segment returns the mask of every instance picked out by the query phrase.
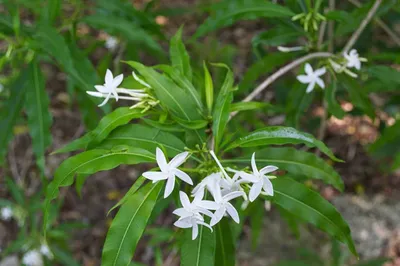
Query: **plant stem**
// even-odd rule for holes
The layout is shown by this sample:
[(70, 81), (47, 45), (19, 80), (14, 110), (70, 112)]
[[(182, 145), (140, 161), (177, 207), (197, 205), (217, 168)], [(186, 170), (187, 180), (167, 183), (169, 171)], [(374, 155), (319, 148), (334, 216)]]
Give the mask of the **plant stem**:
[(343, 50), (343, 53), (347, 53), (354, 45), (367, 25), (373, 17), (382, 2), (382, 0), (376, 0), (376, 1), (369, 11), (367, 15), (363, 20), (358, 28), (353, 34), (348, 41)]
[[(384, 23), (381, 19), (377, 18), (374, 19), (374, 20), (377, 24), (380, 27), (387, 33), (398, 46), (400, 46), (400, 37), (396, 35), (396, 33), (390, 29), (388, 25)], [(357, 0), (347, 0), (351, 3), (357, 7), (361, 7), (363, 5)]]
[[(259, 94), (264, 90), (277, 79), (296, 67), (302, 64), (303, 63), (315, 58), (325, 58), (330, 57), (334, 54), (326, 52), (315, 52), (317, 53), (312, 53), (302, 57), (292, 62), (281, 68), (274, 73), (270, 76), (249, 94), (242, 102), (248, 102), (252, 100)], [(232, 112), (230, 116), (230, 119), (235, 116), (238, 112), (236, 111), (237, 112)]]

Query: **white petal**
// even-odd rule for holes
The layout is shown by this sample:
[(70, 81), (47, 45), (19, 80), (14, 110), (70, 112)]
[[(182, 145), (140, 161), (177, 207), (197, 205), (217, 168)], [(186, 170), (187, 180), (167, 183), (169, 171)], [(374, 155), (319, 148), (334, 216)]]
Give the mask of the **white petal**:
[(314, 81), (310, 83), (309, 83), (308, 87), (307, 85), (306, 93), (308, 93), (312, 92), (315, 86), (315, 82)]
[(108, 69), (107, 69), (105, 77), (105, 84), (109, 85), (110, 84), (111, 84), (113, 80), (113, 76), (112, 72)]
[(197, 221), (197, 224), (202, 225), (207, 227), (212, 231), (213, 231), (212, 227), (206, 223), (199, 221)]
[(212, 195), (214, 198), (214, 199), (217, 203), (220, 202), (221, 202), (222, 198), (221, 189), (218, 184), (219, 183), (213, 182), (215, 183), (211, 184), (208, 186)]
[(146, 178), (150, 180), (155, 181), (164, 180), (168, 178), (168, 175), (164, 174), (166, 173), (151, 171), (149, 171), (142, 174), (145, 178)]
[(317, 69), (314, 73), (318, 76), (324, 75), (326, 72), (326, 68), (324, 67)]
[(310, 64), (308, 63), (305, 64), (305, 69), (304, 67), (306, 74), (308, 74), (309, 75), (313, 73), (313, 70)]
[(273, 172), (279, 169), (278, 168), (278, 167), (270, 165), (268, 166), (267, 166), (261, 169), (260, 172), (261, 175), (265, 175), (265, 174)]
[(202, 189), (197, 190), (194, 194), (192, 190), (192, 196), (194, 196), (194, 198), (193, 203), (196, 204), (201, 201), (203, 200), (205, 191), (204, 187), (202, 187)]
[(210, 210), (216, 210), (220, 208), (220, 205), (217, 203), (213, 201), (205, 200), (202, 201), (197, 204), (195, 204), (199, 207)]
[(177, 155), (170, 161), (169, 166), (172, 168), (176, 168), (183, 164), (189, 154), (189, 152), (185, 152), (181, 153)]
[(111, 84), (111, 87), (116, 88), (122, 83), (124, 75), (123, 77), (123, 74), (119, 74), (121, 75), (116, 76), (113, 80)]
[(110, 91), (107, 89), (108, 88), (102, 85), (96, 85), (94, 86), (98, 92), (104, 93), (108, 93)]
[(106, 97), (104, 101), (102, 103), (98, 105), (100, 107), (105, 105), (108, 101), (111, 95), (111, 93), (109, 93)]
[(200, 208), (198, 209), (197, 210), (197, 211), (212, 218), (214, 215), (213, 213), (206, 209)]
[(227, 210), (223, 207), (219, 208), (214, 214), (214, 218), (213, 216), (210, 223), (211, 226), (213, 226), (219, 222), (223, 217), (226, 211)]
[(180, 199), (182, 206), (186, 209), (190, 209), (191, 204), (188, 196), (185, 192), (181, 191), (179, 193)]
[(264, 191), (268, 194), (267, 195), (273, 196), (274, 195), (272, 182), (266, 177), (264, 177), (263, 180), (263, 187)]
[(194, 223), (192, 226), (192, 240), (196, 239), (198, 235), (198, 227), (197, 223)]
[[(244, 181), (254, 183), (258, 182), (260, 180), (259, 177), (258, 177), (254, 175), (243, 172), (241, 172), (240, 175)], [(241, 183), (243, 183), (242, 181)]]
[(99, 97), (103, 98), (105, 95), (102, 93), (94, 91), (86, 91), (87, 93), (88, 94), (95, 97)]
[(174, 223), (174, 226), (181, 228), (190, 228), (192, 227), (192, 223), (191, 222), (186, 220), (187, 219), (182, 219), (184, 220), (179, 220)]
[(316, 82), (323, 90), (325, 87), (324, 81), (320, 78), (316, 78)]
[(192, 212), (187, 211), (185, 208), (179, 208), (175, 210), (174, 209), (173, 214), (180, 216), (182, 217), (180, 218), (183, 218), (188, 217), (192, 215)]
[(307, 84), (311, 82), (311, 78), (309, 76), (305, 75), (299, 75), (296, 77), (298, 81), (304, 84)]
[(355, 68), (358, 70), (362, 69), (361, 68), (361, 63), (362, 62), (359, 61), (355, 62)]
[(240, 222), (239, 215), (237, 211), (232, 204), (228, 203), (226, 205), (226, 209), (227, 213), (231, 216), (234, 221), (239, 224)]
[(168, 171), (168, 166), (165, 155), (161, 149), (157, 147), (156, 150), (156, 160), (158, 165), (161, 170), (161, 171), (166, 172)]
[(193, 185), (193, 182), (189, 175), (182, 171), (178, 169), (175, 169), (174, 172), (177, 177), (183, 181), (191, 185)]
[(258, 182), (254, 184), (253, 185), (250, 190), (249, 195), (249, 200), (252, 202), (258, 197), (261, 192), (263, 186), (263, 182), (261, 181), (259, 182)]
[(223, 198), (225, 201), (229, 201), (235, 198), (242, 197), (243, 197), (245, 193), (242, 191), (237, 191), (229, 193), (228, 194), (223, 197)]
[(173, 191), (175, 184), (175, 177), (173, 176), (169, 176), (167, 180), (164, 194), (164, 198), (167, 198)]
[(255, 158), (255, 152), (252, 154), (251, 163), (253, 173), (257, 175), (259, 174), (256, 163)]

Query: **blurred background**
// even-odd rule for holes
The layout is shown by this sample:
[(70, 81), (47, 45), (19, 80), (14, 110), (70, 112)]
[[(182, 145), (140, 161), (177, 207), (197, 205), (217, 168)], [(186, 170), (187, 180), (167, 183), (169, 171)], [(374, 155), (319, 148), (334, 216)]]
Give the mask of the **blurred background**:
[[(269, 75), (299, 55), (295, 53), (283, 53), (276, 50), (277, 45), (293, 46), (305, 43), (304, 36), (287, 30), (294, 25), (277, 18), (264, 18), (258, 15), (233, 16), (225, 23), (210, 22), (209, 18), (222, 17), (233, 10), (239, 10), (246, 1), (168, 0), (99, 0), (95, 1), (77, 0), (0, 0), (0, 204), (2, 208), (0, 226), (0, 266), (21, 266), (20, 257), (31, 243), (44, 241), (41, 237), (41, 210), (45, 187), (55, 170), (69, 154), (50, 154), (95, 127), (102, 116), (124, 102), (113, 103), (101, 108), (96, 107), (101, 102), (85, 94), (96, 84), (101, 84), (107, 68), (118, 74), (131, 75), (121, 60), (136, 60), (148, 65), (161, 64), (167, 61), (168, 40), (184, 24), (183, 33), (194, 67), (201, 69), (203, 61), (227, 63), (233, 69), (239, 89), (235, 97), (240, 100)], [(350, 225), (360, 256), (359, 262), (340, 245), (325, 235), (275, 209), (262, 206), (256, 210), (257, 215), (265, 218), (246, 221), (237, 252), (238, 265), (260, 266), (265, 265), (377, 265), (400, 266), (400, 171), (393, 162), (400, 161), (400, 126), (398, 121), (400, 110), (400, 1), (385, 0), (375, 17), (355, 45), (360, 54), (369, 60), (360, 76), (360, 94), (347, 96), (340, 88), (336, 98), (344, 113), (341, 118), (327, 114), (318, 96), (304, 104), (289, 104), (303, 100), (294, 92), (297, 70), (274, 83), (257, 99), (270, 104), (263, 112), (241, 114), (253, 125), (291, 125), (319, 136), (345, 163), (331, 163), (341, 175), (347, 187), (342, 195), (331, 187), (308, 181), (308, 185), (318, 190), (338, 208)], [(47, 245), (51, 245), (55, 260), (47, 265), (100, 265), (101, 251), (108, 227), (114, 214), (107, 215), (108, 211), (125, 194), (142, 169), (124, 166), (114, 170), (97, 174), (87, 180), (85, 186), (76, 183), (77, 189), (64, 189), (53, 207), (51, 228)], [(166, 212), (153, 220), (160, 227), (148, 228), (136, 252), (134, 265), (179, 265), (179, 253), (167, 244), (174, 231), (168, 227), (175, 219)], [(374, 1), (337, 0), (335, 9), (326, 15), (329, 22), (335, 22), (334, 48), (337, 53), (365, 16)], [(306, 5), (300, 0), (272, 1), (289, 7), (297, 14)], [(25, 75), (24, 71), (34, 59), (42, 74), (37, 76)], [(212, 74), (216, 79), (224, 77), (216, 70)], [(37, 123), (44, 125), (38, 133)], [(12, 210), (12, 216), (6, 211), (10, 205)], [(321, 136), (321, 121), (325, 122)]]

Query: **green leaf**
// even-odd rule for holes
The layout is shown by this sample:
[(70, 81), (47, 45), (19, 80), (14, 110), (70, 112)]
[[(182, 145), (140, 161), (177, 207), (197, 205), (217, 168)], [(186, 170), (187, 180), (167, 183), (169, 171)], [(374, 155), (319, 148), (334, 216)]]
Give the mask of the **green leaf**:
[(59, 194), (59, 187), (70, 186), (74, 181), (74, 176), (78, 173), (83, 173), (89, 175), (101, 171), (112, 169), (122, 164), (136, 164), (146, 162), (153, 162), (155, 159), (154, 154), (142, 149), (126, 147), (120, 147), (119, 151), (116, 149), (111, 151), (103, 149), (90, 150), (71, 157), (64, 161), (55, 172), (53, 181), (49, 185), (47, 189), (46, 195), (44, 217), (44, 231), (46, 231), (49, 214), (49, 209), (51, 201)]
[(26, 83), (28, 79), (28, 70), (23, 70), (19, 77), (13, 83), (10, 88), (10, 96), (4, 104), (0, 114), (0, 164), (4, 162), (5, 157), (8, 147), (8, 143), (12, 137), (13, 131), (13, 127), (15, 123), (21, 112), (25, 98), (25, 92), (27, 85)]
[(257, 247), (259, 243), (263, 226), (264, 216), (265, 212), (264, 201), (262, 200), (256, 200), (249, 208), (249, 214), (251, 233), (251, 246), (254, 251)]
[(196, 107), (196, 103), (192, 99), (187, 93), (187, 92), (180, 88), (170, 79), (164, 75), (157, 72), (151, 68), (145, 66), (137, 62), (129, 61), (130, 62), (125, 62), (137, 70), (145, 79), (147, 83), (151, 86), (155, 93), (157, 97), (165, 108), (171, 111), (173, 115), (181, 119), (189, 121), (202, 120), (201, 113)]
[(230, 111), (231, 112), (249, 111), (250, 110), (262, 109), (273, 106), (271, 104), (262, 102), (250, 101), (252, 102), (239, 102), (231, 104)]
[(336, 158), (331, 150), (322, 142), (314, 138), (311, 134), (300, 132), (293, 128), (287, 127), (275, 126), (271, 126), (253, 132), (248, 135), (237, 140), (232, 143), (227, 149), (228, 150), (238, 147), (251, 147), (269, 145), (301, 144), (305, 144), (307, 146), (311, 148), (316, 147), (325, 154), (335, 161), (342, 162), (342, 160)]
[(116, 204), (108, 211), (107, 215), (108, 215), (115, 209), (122, 205), (131, 198), (142, 185), (146, 179), (142, 176), (138, 177), (134, 184), (133, 184), (129, 190), (120, 201)]
[(183, 27), (180, 27), (176, 34), (173, 36), (170, 42), (170, 56), (171, 62), (173, 67), (178, 69), (179, 72), (186, 77), (189, 82), (193, 81), (192, 80), (192, 69), (190, 63), (190, 58), (188, 53), (182, 40), (182, 33)]
[(213, 265), (220, 266), (235, 266), (235, 255), (236, 257), (235, 248), (235, 244), (232, 237), (232, 233), (227, 219), (222, 219), (215, 227), (216, 242), (215, 257), (215, 264)]
[(305, 33), (286, 26), (279, 26), (260, 33), (253, 38), (252, 41), (253, 46), (256, 47), (260, 45), (260, 44), (268, 46), (277, 46), (286, 44), (295, 41), (301, 36)]
[(142, 120), (147, 124), (154, 128), (159, 129), (166, 132), (185, 132), (185, 129), (177, 123), (173, 122), (165, 122), (161, 123), (161, 122), (149, 119), (142, 118), (141, 120)]
[(210, 73), (205, 62), (203, 62), (204, 74), (205, 92), (207, 107), (210, 114), (212, 111), (213, 104), (214, 98), (214, 92), (213, 81)]
[(45, 152), (51, 143), (52, 139), (50, 130), (52, 122), (52, 117), (49, 111), (49, 99), (45, 89), (45, 79), (37, 62), (33, 61), (29, 68), (29, 88), (27, 88), (25, 106), (28, 119), (28, 124), (32, 141), (33, 151), (35, 155), (37, 164), (42, 174), (44, 174), (45, 164)]
[(340, 119), (342, 119), (346, 113), (341, 107), (339, 103), (337, 102), (335, 98), (336, 90), (336, 81), (332, 81), (332, 83), (326, 88), (324, 96), (325, 96), (325, 100), (328, 106), (328, 110), (331, 114)]
[(184, 229), (184, 234), (181, 249), (181, 266), (214, 266), (216, 244), (215, 233), (210, 231), (210, 229), (203, 226), (199, 224), (199, 232), (197, 238), (194, 240), (192, 240), (192, 234), (191, 229)]
[(215, 150), (218, 151), (220, 143), (225, 132), (224, 132), (227, 124), (229, 120), (230, 110), (230, 106), (233, 100), (233, 92), (232, 88), (234, 80), (233, 74), (231, 70), (226, 65), (222, 64), (213, 64), (214, 66), (223, 67), (227, 69), (227, 73), (223, 84), (222, 85), (217, 98), (213, 113), (213, 124), (212, 128), (215, 139)]
[(132, 195), (122, 206), (115, 217), (107, 234), (102, 254), (102, 266), (112, 266), (129, 265), (135, 252), (136, 246), (146, 227), (148, 220), (155, 205), (163, 184), (161, 181), (155, 184), (149, 183)]
[(143, 117), (145, 114), (138, 109), (131, 109), (128, 107), (122, 107), (115, 110), (111, 113), (103, 117), (94, 131), (89, 132), (82, 137), (73, 141), (62, 148), (54, 152), (54, 154), (60, 153), (69, 152), (81, 149), (85, 149), (89, 146), (93, 147), (98, 144), (102, 141), (109, 135), (111, 131), (120, 126), (126, 124), (133, 119)]
[(284, 177), (278, 177), (278, 178), (271, 180), (274, 188), (274, 196), (271, 198), (272, 202), (276, 204), (301, 219), (312, 224), (323, 231), (340, 241), (346, 244), (351, 252), (358, 257), (351, 235), (350, 229), (348, 225), (334, 206), (324, 199), (322, 196), (290, 178)]
[(381, 134), (381, 136), (369, 147), (369, 151), (375, 156), (379, 157), (386, 156), (391, 156), (399, 151), (400, 143), (400, 139), (399, 135), (400, 129), (400, 120), (396, 120), (396, 123), (390, 127), (386, 127)]
[(252, 20), (260, 18), (267, 18), (290, 17), (295, 15), (292, 11), (285, 7), (269, 2), (262, 0), (240, 0), (236, 1), (226, 0), (211, 7), (217, 12), (205, 20), (203, 24), (199, 26), (196, 32), (192, 38), (195, 39), (200, 37), (212, 31), (229, 26), (240, 20)]
[(199, 110), (203, 110), (204, 108), (202, 101), (201, 103), (201, 98), (199, 93), (193, 85), (189, 79), (188, 79), (175, 68), (171, 67), (167, 65), (163, 65), (158, 67), (160, 69), (166, 73), (167, 73), (170, 78), (183, 90), (187, 93), (189, 97), (191, 97), (196, 104)]
[[(277, 148), (268, 148), (256, 152), (256, 160), (258, 165), (263, 167), (268, 164), (274, 165), (289, 172), (293, 176), (305, 176), (308, 178), (322, 179), (325, 183), (332, 185), (339, 190), (343, 192), (344, 186), (343, 181), (337, 172), (328, 164), (322, 159), (311, 153), (287, 147), (281, 147)], [(242, 158), (226, 160), (222, 160), (225, 162), (234, 163), (245, 163), (250, 165), (250, 155), (245, 158)]]
[(141, 148), (146, 150), (154, 154), (157, 147), (161, 145), (165, 148), (167, 152), (170, 157), (175, 155), (184, 151), (185, 145), (180, 139), (170, 133), (164, 132), (158, 129), (138, 124), (130, 124), (119, 128), (112, 132), (107, 138), (100, 146), (102, 148), (110, 148), (117, 147), (120, 145), (124, 145)]

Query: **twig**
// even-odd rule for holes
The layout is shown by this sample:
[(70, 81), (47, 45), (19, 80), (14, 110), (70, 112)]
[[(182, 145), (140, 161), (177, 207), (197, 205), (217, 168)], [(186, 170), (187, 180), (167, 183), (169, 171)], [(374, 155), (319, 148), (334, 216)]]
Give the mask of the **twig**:
[(324, 38), (326, 29), (327, 23), (328, 22), (324, 21), (321, 23), (320, 32), (319, 30), (319, 35), (318, 39), (317, 48), (320, 49), (323, 43)]
[(369, 11), (367, 15), (363, 20), (357, 30), (356, 30), (348, 41), (343, 50), (343, 53), (347, 53), (353, 46), (358, 39), (365, 28), (370, 21), (373, 17), (382, 2), (382, 0), (376, 0), (376, 1)]
[[(302, 64), (303, 63), (315, 58), (325, 58), (330, 57), (334, 54), (326, 52), (325, 52), (315, 52), (317, 53), (312, 53), (302, 57), (296, 60), (281, 68), (270, 76), (249, 94), (242, 102), (248, 102), (252, 100), (259, 94), (264, 90), (277, 79), (296, 67)], [(230, 119), (235, 116), (238, 112), (236, 111), (237, 112), (232, 112), (230, 116)]]
[[(398, 46), (400, 46), (400, 37), (396, 35), (396, 33), (390, 29), (388, 25), (384, 23), (381, 19), (377, 18), (374, 19), (374, 20), (377, 24), (380, 27), (387, 33)], [(357, 0), (347, 0), (351, 3), (357, 7), (361, 7), (363, 5)]]

